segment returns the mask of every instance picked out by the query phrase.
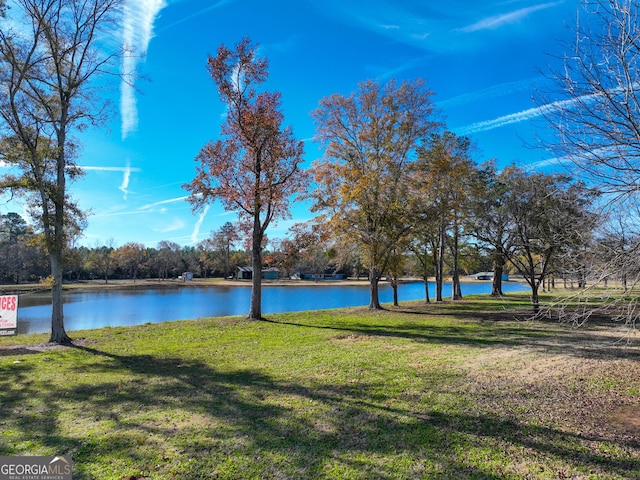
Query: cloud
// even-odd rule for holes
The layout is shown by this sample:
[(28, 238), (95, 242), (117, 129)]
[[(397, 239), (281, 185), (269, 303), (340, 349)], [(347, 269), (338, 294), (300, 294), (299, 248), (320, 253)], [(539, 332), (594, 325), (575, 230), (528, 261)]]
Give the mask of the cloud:
[(118, 211), (106, 213), (98, 214), (93, 214), (92, 213), (91, 218), (101, 218), (114, 217), (145, 214), (149, 213), (138, 210), (135, 210), (133, 211)]
[(165, 0), (127, 0), (124, 5), (123, 12), (123, 36), (122, 40), (123, 46), (128, 53), (123, 58), (121, 69), (122, 76), (120, 105), (122, 138), (126, 139), (128, 135), (137, 129), (138, 119), (135, 91), (135, 78), (137, 74), (137, 66), (140, 60), (146, 56), (149, 44), (153, 36), (153, 27), (155, 20), (159, 13), (166, 5)]
[(517, 81), (498, 84), (479, 90), (460, 95), (437, 102), (438, 107), (443, 108), (447, 108), (456, 107), (473, 103), (481, 100), (490, 99), (501, 97), (524, 91), (529, 91), (538, 78), (529, 78)]
[(220, 0), (214, 4), (207, 7), (199, 10), (193, 13), (162, 27), (159, 31), (163, 31), (190, 20), (222, 7), (232, 2), (234, 0)]
[(117, 172), (138, 172), (142, 171), (140, 168), (127, 166), (123, 167), (117, 167), (95, 166), (77, 166), (84, 171), (94, 171)]
[(563, 2), (552, 2), (519, 9), (511, 12), (487, 17), (479, 21), (458, 30), (465, 33), (470, 33), (483, 30), (494, 30), (503, 26), (517, 22), (535, 12), (553, 7), (558, 5)]
[(383, 0), (325, 0), (321, 2), (310, 0), (306, 1), (324, 15), (329, 17), (333, 20), (357, 26), (432, 53), (439, 53), (474, 50), (486, 45), (478, 35), (470, 35), (471, 33), (497, 29), (520, 21), (536, 12), (562, 5), (564, 1), (548, 1), (541, 4), (504, 12), (504, 5), (517, 3), (513, 0), (501, 1), (470, 2), (462, 0), (453, 0), (446, 2), (418, 2)]
[(156, 229), (156, 231), (163, 233), (167, 233), (180, 230), (184, 228), (185, 224), (183, 220), (179, 218), (174, 218), (172, 222), (172, 223), (169, 224), (160, 228)]
[(470, 125), (454, 129), (458, 135), (468, 135), (488, 131), (505, 126), (530, 120), (542, 115), (542, 108), (535, 107), (518, 112), (506, 115), (493, 119), (474, 123)]
[(584, 151), (559, 157), (556, 157), (530, 163), (525, 166), (532, 170), (540, 169), (548, 167), (563, 167), (570, 164), (575, 165), (587, 164), (592, 164), (593, 161), (598, 161), (603, 158), (609, 158), (619, 156), (616, 147), (599, 147), (589, 151)]
[(288, 53), (296, 49), (298, 45), (299, 41), (299, 35), (293, 34), (284, 40), (279, 42), (275, 42), (264, 46), (267, 51), (273, 51), (281, 53)]
[(415, 58), (404, 63), (400, 64), (393, 68), (382, 67), (378, 66), (366, 66), (367, 70), (372, 72), (375, 77), (381, 80), (400, 76), (404, 72), (415, 68), (420, 65), (424, 63), (424, 58)]
[(145, 205), (140, 208), (140, 210), (150, 210), (158, 206), (163, 205), (185, 201), (189, 198), (190, 198), (191, 195), (185, 195), (187, 196), (183, 196), (165, 200), (160, 201)]
[(124, 194), (123, 199), (126, 200), (127, 198), (128, 193), (129, 193), (127, 189), (129, 184), (131, 172), (131, 168), (129, 164), (128, 164), (123, 173), (123, 180), (121, 185), (119, 188), (123, 193)]
[[(539, 107), (535, 107), (499, 117), (492, 120), (477, 122), (470, 125), (453, 129), (458, 135), (466, 135), (488, 131), (505, 126), (531, 120), (535, 118), (561, 110), (568, 110), (572, 108), (576, 105), (586, 104), (598, 99), (605, 94), (599, 92), (572, 98), (548, 103)], [(616, 94), (623, 91), (622, 87), (617, 87), (612, 89), (606, 90), (606, 94)]]
[(132, 172), (140, 172), (142, 169), (135, 167), (131, 167), (129, 163), (124, 167), (96, 166), (78, 166), (81, 170), (86, 171), (109, 172), (123, 172), (123, 179), (121, 185), (117, 188), (124, 193), (124, 199), (127, 199), (128, 190), (128, 186), (130, 181), (130, 177)]
[(565, 100), (554, 102), (538, 107), (531, 108), (496, 118), (492, 120), (477, 122), (470, 125), (454, 129), (458, 135), (468, 135), (488, 131), (510, 125), (531, 120), (541, 116), (564, 108), (568, 108), (572, 105), (580, 101), (584, 101), (593, 96), (589, 96), (578, 99)]
[(206, 205), (200, 215), (194, 227), (194, 229), (191, 235), (191, 240), (193, 244), (197, 243), (200, 231), (200, 229), (209, 210), (210, 206), (211, 205)]
[(564, 157), (557, 157), (539, 161), (528, 163), (530, 164), (525, 165), (525, 168), (532, 171), (542, 169), (549, 167), (560, 167), (573, 161), (570, 157), (566, 156)]

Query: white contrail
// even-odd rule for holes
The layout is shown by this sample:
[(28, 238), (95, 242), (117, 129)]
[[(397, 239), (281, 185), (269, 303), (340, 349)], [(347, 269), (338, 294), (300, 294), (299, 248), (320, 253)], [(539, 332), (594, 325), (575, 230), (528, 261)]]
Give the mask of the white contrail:
[(482, 100), (497, 98), (525, 91), (530, 91), (532, 86), (535, 82), (536, 78), (528, 78), (516, 81), (503, 83), (467, 93), (436, 102), (438, 107), (443, 109), (460, 106), (473, 103)]
[(206, 205), (200, 215), (194, 227), (194, 229), (191, 235), (191, 240), (194, 245), (198, 242), (198, 238), (202, 224), (203, 223), (206, 216), (210, 207), (210, 205)]
[(140, 168), (127, 166), (123, 167), (119, 167), (97, 166), (84, 166), (80, 165), (77, 167), (84, 171), (94, 171), (117, 172), (140, 172), (141, 170)]
[(122, 80), (121, 87), (121, 97), (120, 101), (122, 138), (126, 139), (129, 134), (137, 129), (138, 119), (135, 92), (135, 79), (137, 72), (137, 63), (146, 56), (149, 43), (153, 36), (153, 28), (154, 22), (159, 13), (166, 5), (165, 0), (126, 0), (123, 11), (123, 46), (127, 53), (123, 58), (121, 69)]
[(123, 199), (127, 201), (127, 196), (129, 192), (128, 189), (129, 181), (130, 183), (131, 168), (129, 164), (127, 164), (127, 166), (123, 173), (123, 179), (122, 183), (119, 188), (123, 193), (124, 194)]
[(209, 12), (220, 8), (232, 2), (234, 0), (221, 0), (213, 4), (201, 9), (194, 13), (186, 16), (177, 20), (170, 24), (164, 26), (161, 30), (165, 30), (173, 27), (184, 22), (191, 20), (205, 14)]
[(597, 92), (563, 100), (553, 102), (496, 118), (492, 120), (477, 122), (470, 125), (454, 129), (458, 135), (468, 135), (488, 131), (505, 126), (530, 120), (537, 117), (565, 109), (569, 110), (576, 105), (586, 104), (608, 95), (617, 95), (624, 91), (633, 89), (634, 91), (640, 87), (640, 84), (634, 84), (629, 87), (617, 87), (606, 90), (602, 92)]
[(471, 25), (460, 29), (460, 31), (467, 33), (491, 29), (496, 29), (506, 24), (510, 24), (519, 21), (535, 12), (553, 7), (561, 3), (562, 2), (552, 2), (529, 7), (523, 8), (503, 14), (493, 16), (485, 18)]
[(474, 124), (454, 129), (458, 135), (468, 135), (488, 131), (505, 126), (530, 120), (548, 113), (566, 108), (570, 108), (573, 104), (580, 102), (585, 102), (599, 95), (597, 94), (580, 97), (574, 99), (564, 100), (553, 102), (537, 107), (530, 108), (522, 111), (506, 115), (490, 120), (473, 123)]
[(535, 107), (518, 112), (506, 115), (493, 119), (474, 123), (470, 125), (455, 129), (457, 134), (462, 135), (466, 135), (483, 132), (491, 130), (512, 124), (530, 120), (540, 116), (544, 113), (541, 108)]
[(157, 206), (173, 203), (179, 202), (186, 201), (192, 196), (190, 195), (185, 195), (187, 196), (183, 196), (165, 200), (159, 201), (149, 204), (145, 205), (140, 208), (140, 210), (149, 210), (154, 208)]

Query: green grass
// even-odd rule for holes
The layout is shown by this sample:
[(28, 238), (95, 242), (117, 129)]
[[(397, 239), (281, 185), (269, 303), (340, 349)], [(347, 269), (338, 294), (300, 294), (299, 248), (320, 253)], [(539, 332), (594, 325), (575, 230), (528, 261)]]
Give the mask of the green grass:
[[(0, 339), (0, 455), (39, 455), (70, 454), (74, 461), (74, 479), (120, 479), (130, 474), (155, 479), (272, 479), (344, 479), (469, 478), (485, 479), (640, 478), (640, 432), (632, 417), (640, 418), (640, 351), (637, 346), (613, 345), (621, 333), (599, 324), (576, 331), (555, 323), (526, 321), (518, 312), (528, 304), (525, 296), (510, 296), (508, 301), (484, 298), (424, 307), (414, 303), (379, 313), (356, 309), (272, 315), (267, 322), (250, 322), (237, 318), (207, 319), (72, 333), (73, 338), (85, 337), (78, 347), (34, 350), (47, 337), (39, 335)], [(19, 341), (21, 348), (2, 348)]]

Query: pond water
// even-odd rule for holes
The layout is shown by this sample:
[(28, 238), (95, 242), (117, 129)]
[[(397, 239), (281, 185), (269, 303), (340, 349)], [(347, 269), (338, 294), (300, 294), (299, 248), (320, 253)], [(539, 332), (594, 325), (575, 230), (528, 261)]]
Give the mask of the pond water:
[[(248, 314), (251, 290), (250, 286), (239, 286), (229, 287), (218, 286), (214, 287), (189, 287), (173, 289), (119, 290), (65, 293), (64, 298), (65, 327), (68, 331), (131, 325), (218, 316), (243, 315)], [(317, 285), (263, 286), (262, 311), (264, 315), (283, 312), (366, 306), (369, 302), (369, 289), (367, 281), (360, 285)], [(51, 294), (29, 294), (19, 296), (18, 333), (42, 333), (50, 331), (51, 307)], [(424, 299), (424, 284), (420, 282), (400, 284), (399, 288), (399, 302)], [(462, 283), (462, 295), (491, 293), (491, 282)], [(387, 284), (381, 284), (379, 295), (381, 303), (392, 302), (393, 298), (392, 288)], [(528, 291), (528, 286), (512, 282), (503, 282), (503, 292)], [(451, 284), (444, 284), (443, 293), (445, 297), (451, 297)], [(435, 284), (429, 283), (431, 299), (435, 297)]]

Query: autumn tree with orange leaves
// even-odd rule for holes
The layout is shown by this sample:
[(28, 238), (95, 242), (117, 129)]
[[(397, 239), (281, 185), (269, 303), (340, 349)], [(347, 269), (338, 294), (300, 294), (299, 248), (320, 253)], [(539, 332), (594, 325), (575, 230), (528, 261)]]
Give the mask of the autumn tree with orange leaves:
[(268, 227), (277, 220), (290, 217), (290, 202), (299, 194), (305, 191), (307, 186), (307, 176), (301, 168), (304, 143), (295, 139), (292, 129), (282, 125), (284, 118), (281, 108), (281, 94), (277, 92), (257, 92), (256, 87), (265, 82), (268, 76), (268, 60), (257, 56), (257, 48), (247, 36), (231, 50), (222, 44), (215, 55), (208, 58), (208, 70), (226, 107), (226, 119), (221, 128), (221, 139), (207, 143), (196, 157), (197, 166), (195, 179), (183, 187), (191, 193), (190, 200), (195, 210), (201, 209), (218, 199), (226, 209), (238, 212), (240, 219), (251, 235), (251, 262), (253, 271), (252, 290), (249, 319), (261, 319), (261, 281), (263, 240)]
[(390, 261), (398, 244), (411, 228), (408, 185), (409, 165), (415, 157), (415, 148), (439, 125), (434, 119), (433, 95), (422, 79), (400, 83), (391, 81), (383, 85), (374, 81), (367, 81), (360, 84), (357, 91), (348, 96), (335, 94), (321, 100), (320, 106), (313, 114), (317, 127), (317, 138), (326, 149), (324, 158), (314, 164), (314, 176), (317, 186), (313, 193), (314, 209), (320, 213), (319, 220), (327, 225), (335, 235), (358, 245), (363, 263), (368, 266), (370, 285), (370, 309), (379, 309), (378, 282), (388, 269)]

